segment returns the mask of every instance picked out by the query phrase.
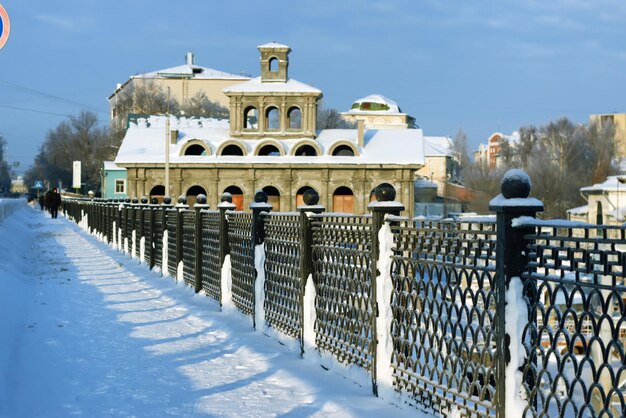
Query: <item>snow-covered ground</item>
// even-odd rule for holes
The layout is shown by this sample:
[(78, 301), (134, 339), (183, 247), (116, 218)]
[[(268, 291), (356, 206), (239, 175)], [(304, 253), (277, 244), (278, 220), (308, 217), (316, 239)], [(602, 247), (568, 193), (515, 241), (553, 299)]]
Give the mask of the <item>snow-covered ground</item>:
[(0, 417), (66, 417), (70, 416), (101, 417), (223, 416), (232, 417), (308, 416), (359, 417), (427, 417), (412, 407), (392, 405), (371, 395), (371, 387), (362, 387), (332, 371), (323, 370), (313, 356), (302, 359), (299, 352), (253, 330), (249, 319), (236, 312), (221, 312), (217, 303), (203, 295), (149, 270), (146, 266), (98, 241), (64, 218), (53, 220), (38, 210), (24, 207), (0, 222), (0, 406)]

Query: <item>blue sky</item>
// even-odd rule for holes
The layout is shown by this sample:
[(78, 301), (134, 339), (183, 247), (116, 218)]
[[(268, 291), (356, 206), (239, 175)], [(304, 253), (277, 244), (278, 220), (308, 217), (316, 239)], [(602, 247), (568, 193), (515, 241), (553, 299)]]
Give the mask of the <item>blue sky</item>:
[(475, 0), (321, 1), (299, 0), (170, 2), (153, 0), (0, 0), (11, 18), (11, 37), (0, 53), (0, 131), (7, 140), (9, 162), (19, 161), (22, 170), (30, 165), (46, 134), (68, 115), (85, 109), (97, 112), (104, 126), (108, 120), (107, 96), (131, 75), (183, 64), (186, 51), (194, 51), (197, 64), (232, 73), (259, 74), (257, 45), (272, 41), (291, 45), (290, 76), (324, 91), (324, 105), (346, 111), (355, 99), (377, 92), (397, 101), (403, 110), (413, 116), (426, 135), (455, 135), (460, 128), (467, 133), (472, 149), (495, 131), (508, 133), (528, 124), (540, 125), (563, 116), (585, 124), (590, 113), (626, 112), (626, 3), (622, 0)]

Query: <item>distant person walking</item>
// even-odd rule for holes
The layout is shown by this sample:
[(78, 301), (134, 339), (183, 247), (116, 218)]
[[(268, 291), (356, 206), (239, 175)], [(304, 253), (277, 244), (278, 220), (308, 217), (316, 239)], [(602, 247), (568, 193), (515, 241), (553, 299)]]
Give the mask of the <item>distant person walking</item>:
[(58, 215), (58, 210), (61, 205), (61, 196), (56, 187), (47, 196), (46, 203), (49, 210), (52, 218), (56, 219)]
[(45, 202), (45, 198), (43, 194), (39, 196), (38, 201), (38, 202), (40, 206), (41, 211), (45, 210), (44, 209)]

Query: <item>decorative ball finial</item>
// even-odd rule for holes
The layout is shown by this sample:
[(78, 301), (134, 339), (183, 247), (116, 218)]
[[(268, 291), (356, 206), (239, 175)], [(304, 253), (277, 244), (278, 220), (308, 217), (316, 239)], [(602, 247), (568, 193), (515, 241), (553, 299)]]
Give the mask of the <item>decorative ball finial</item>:
[(515, 198), (526, 198), (529, 196), (531, 188), (531, 179), (527, 173), (520, 169), (511, 169), (505, 173), (502, 179), (501, 186), (501, 192), (504, 198), (508, 199)]
[(396, 193), (395, 188), (391, 184), (387, 183), (382, 183), (376, 187), (374, 193), (378, 201), (383, 202), (393, 201), (396, 197)]
[(224, 192), (221, 196), (220, 200), (221, 202), (225, 202), (232, 203), (232, 194), (228, 192)]
[(158, 199), (156, 197), (152, 197), (154, 198), (151, 198), (151, 204), (155, 205), (158, 204)]
[(141, 201), (142, 204), (147, 204), (148, 202), (148, 201), (147, 197), (143, 196), (140, 201)]
[(172, 200), (171, 196), (165, 196), (163, 200), (163, 203), (166, 205), (170, 205), (172, 202)]
[(185, 195), (180, 195), (177, 200), (178, 204), (183, 204), (183, 205), (187, 203), (187, 199)]
[(305, 205), (310, 206), (317, 205), (319, 201), (319, 194), (313, 189), (307, 189), (303, 194), (303, 201)]
[(139, 201), (137, 197), (133, 197), (131, 201), (134, 205), (135, 204), (139, 203)]
[(207, 199), (206, 195), (202, 194), (198, 194), (196, 197), (196, 203), (198, 204), (202, 204), (202, 205), (206, 204), (207, 200)]
[(268, 201), (268, 195), (264, 191), (259, 189), (259, 190), (256, 191), (254, 197), (254, 201), (257, 203), (267, 203)]
[(129, 198), (125, 198), (124, 201), (126, 203), (131, 203), (131, 199)]

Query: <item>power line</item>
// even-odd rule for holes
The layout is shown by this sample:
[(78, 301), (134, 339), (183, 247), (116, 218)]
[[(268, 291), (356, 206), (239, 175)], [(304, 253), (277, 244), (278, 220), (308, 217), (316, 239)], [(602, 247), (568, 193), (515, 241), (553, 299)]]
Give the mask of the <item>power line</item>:
[(0, 107), (5, 108), (22, 111), (37, 113), (66, 117), (70, 117), (72, 115), (67, 114), (63, 114), (45, 111), (41, 110), (25, 108), (0, 104)]
[(103, 113), (108, 115), (108, 112), (101, 109), (99, 109), (87, 104), (48, 93), (27, 87), (1, 80), (0, 79), (0, 84), (5, 86), (19, 91), (23, 91), (33, 93), (47, 98), (64, 102), (93, 110), (99, 113)]

